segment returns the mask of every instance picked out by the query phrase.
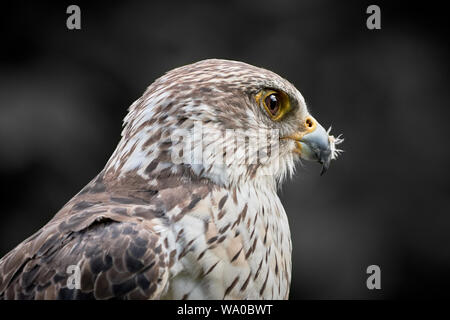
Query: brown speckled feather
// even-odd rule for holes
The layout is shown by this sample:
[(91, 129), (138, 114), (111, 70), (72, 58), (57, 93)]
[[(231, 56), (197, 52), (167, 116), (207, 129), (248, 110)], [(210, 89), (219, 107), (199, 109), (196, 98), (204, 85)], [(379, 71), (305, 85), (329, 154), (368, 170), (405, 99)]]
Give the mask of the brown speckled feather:
[[(159, 232), (154, 227), (168, 225), (164, 211), (179, 203), (190, 202), (184, 197), (190, 197), (196, 186), (190, 185), (184, 193), (180, 191), (180, 186), (174, 191), (170, 183), (163, 190), (164, 197), (155, 198), (159, 191), (144, 188), (135, 182), (134, 185), (139, 191), (122, 190), (114, 184), (105, 183), (102, 173), (65, 205), (49, 223), (0, 260), (0, 299), (158, 299), (167, 288), (169, 258), (167, 240), (165, 244)], [(81, 286), (80, 290), (67, 288), (67, 282), (71, 273), (66, 272), (69, 265), (76, 265), (80, 267), (81, 275)], [(203, 184), (199, 189), (204, 189)]]
[[(9, 299), (84, 299), (88, 298), (103, 299), (146, 299), (158, 297), (167, 283), (167, 258), (161, 249), (158, 234), (152, 229), (152, 218), (157, 218), (153, 211), (146, 212), (146, 220), (133, 214), (136, 204), (144, 204), (151, 199), (153, 192), (147, 192), (144, 198), (134, 198), (130, 195), (106, 193), (99, 177), (71, 201), (44, 227), (17, 247), (0, 261), (0, 298)], [(79, 265), (81, 272), (81, 290), (72, 290), (67, 288), (67, 280), (71, 274), (66, 272), (69, 265)]]

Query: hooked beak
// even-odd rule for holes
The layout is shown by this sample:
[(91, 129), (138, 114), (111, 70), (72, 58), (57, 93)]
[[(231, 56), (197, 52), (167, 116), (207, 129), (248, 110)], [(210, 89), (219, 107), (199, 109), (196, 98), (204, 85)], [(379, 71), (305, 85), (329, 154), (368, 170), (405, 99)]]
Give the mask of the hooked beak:
[(321, 176), (328, 170), (332, 157), (331, 147), (330, 144), (329, 137), (325, 129), (319, 124), (317, 124), (315, 130), (304, 135), (297, 143), (297, 148), (299, 148), (301, 158), (312, 161), (318, 161), (321, 165), (322, 163), (322, 167)]
[(306, 133), (300, 134), (296, 134), (288, 138), (292, 139), (296, 141), (296, 148), (294, 152), (298, 153), (302, 159), (313, 161), (318, 161), (322, 166), (321, 176), (329, 169), (331, 160), (336, 158), (341, 151), (334, 146), (344, 141), (339, 137), (336, 138), (328, 134), (330, 130), (326, 131), (314, 118), (308, 117), (305, 121)]

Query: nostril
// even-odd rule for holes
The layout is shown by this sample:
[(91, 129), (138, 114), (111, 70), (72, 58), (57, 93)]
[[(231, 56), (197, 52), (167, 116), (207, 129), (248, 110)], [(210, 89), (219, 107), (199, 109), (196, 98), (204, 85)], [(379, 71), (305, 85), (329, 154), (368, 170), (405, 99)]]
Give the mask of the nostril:
[(306, 122), (307, 129), (308, 128), (312, 128), (313, 126), (313, 121), (309, 118), (308, 119), (307, 118), (305, 122)]

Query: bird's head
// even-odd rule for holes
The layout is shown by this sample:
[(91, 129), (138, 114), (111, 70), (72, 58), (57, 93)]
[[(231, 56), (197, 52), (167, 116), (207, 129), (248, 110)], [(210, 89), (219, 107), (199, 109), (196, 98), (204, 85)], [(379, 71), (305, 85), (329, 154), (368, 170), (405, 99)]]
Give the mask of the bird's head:
[(165, 177), (200, 177), (224, 186), (248, 182), (249, 179), (276, 182), (293, 172), (296, 161), (300, 159), (317, 161), (322, 164), (322, 174), (328, 169), (331, 160), (336, 158), (340, 151), (336, 146), (344, 140), (330, 135), (308, 111), (304, 98), (292, 84), (273, 72), (240, 62), (224, 60), (211, 59), (174, 69), (155, 81), (140, 98), (132, 105), (126, 119), (121, 141), (107, 165), (107, 170), (122, 177), (131, 171), (152, 182)]

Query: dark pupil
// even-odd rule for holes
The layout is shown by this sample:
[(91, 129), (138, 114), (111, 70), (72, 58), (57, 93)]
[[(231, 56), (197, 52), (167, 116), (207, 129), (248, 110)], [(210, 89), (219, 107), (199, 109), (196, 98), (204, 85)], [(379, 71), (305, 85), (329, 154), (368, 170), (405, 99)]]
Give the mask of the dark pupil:
[(277, 95), (271, 94), (266, 99), (266, 104), (272, 113), (276, 113), (278, 110), (278, 104), (279, 106), (278, 100), (276, 96)]

